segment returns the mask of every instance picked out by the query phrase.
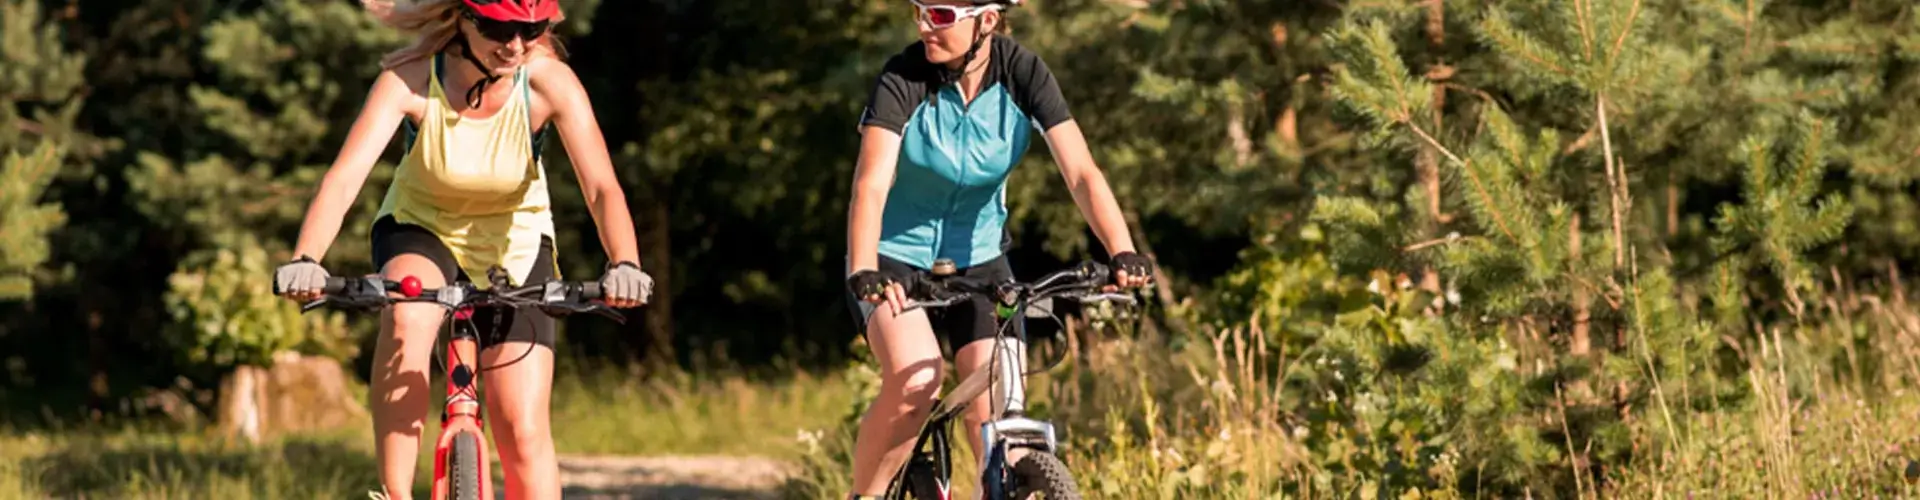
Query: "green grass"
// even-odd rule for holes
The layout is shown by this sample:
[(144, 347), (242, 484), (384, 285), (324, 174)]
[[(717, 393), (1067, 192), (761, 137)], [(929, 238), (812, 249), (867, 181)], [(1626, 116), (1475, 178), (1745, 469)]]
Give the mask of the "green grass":
[[(1329, 498), (1354, 489), (1322, 459), (1329, 450), (1311, 448), (1278, 415), (1276, 381), (1251, 371), (1234, 371), (1236, 354), (1202, 343), (1176, 351), (1151, 342), (1116, 339), (1089, 346), (1073, 365), (1030, 379), (1034, 413), (1063, 425), (1064, 455), (1085, 493), (1094, 498)], [(1920, 492), (1904, 475), (1920, 443), (1920, 391), (1897, 387), (1862, 398), (1845, 384), (1822, 384), (1812, 390), (1785, 391), (1779, 380), (1761, 376), (1776, 360), (1759, 363), (1750, 382), (1761, 397), (1747, 404), (1678, 414), (1687, 435), (1668, 451), (1650, 451), (1627, 467), (1607, 472), (1601, 498), (1807, 498), (1910, 497)], [(758, 455), (795, 461), (803, 471), (787, 492), (794, 498), (838, 499), (847, 489), (852, 426), (876, 382), (870, 366), (855, 364), (848, 370), (824, 376), (798, 375), (775, 381), (736, 376), (671, 375), (644, 382), (617, 374), (565, 375), (557, 383), (553, 406), (557, 447), (569, 454), (713, 454)], [(0, 430), (0, 498), (362, 498), (378, 484), (369, 433), (364, 427), (277, 439), (255, 446), (220, 438), (210, 430), (134, 427), (113, 429)], [(958, 447), (956, 477), (971, 476), (973, 457)], [(423, 494), (430, 467), (421, 461), (415, 491)], [(1460, 498), (1459, 491), (1423, 491), (1423, 498)], [(963, 497), (973, 490), (969, 479), (958, 479), (955, 492)], [(1541, 498), (1576, 496), (1568, 492), (1536, 492)], [(1661, 422), (1638, 423), (1651, 434)]]
[(556, 384), (552, 413), (555, 441), (560, 453), (644, 455), (677, 454), (722, 454), (796, 459), (803, 450), (797, 436), (801, 430), (820, 428), (832, 422), (852, 395), (852, 389), (835, 378), (822, 379), (800, 372), (782, 380), (760, 381), (737, 376), (707, 377), (682, 373), (670, 374), (641, 383), (610, 371), (560, 379)]
[[(1065, 427), (1065, 459), (1088, 498), (1244, 499), (1249, 498), (1361, 498), (1356, 493), (1384, 493), (1378, 498), (1404, 498), (1405, 491), (1382, 492), (1340, 470), (1338, 447), (1352, 444), (1309, 446), (1303, 437), (1314, 429), (1286, 425), (1277, 403), (1284, 392), (1270, 376), (1235, 369), (1243, 358), (1232, 349), (1203, 344), (1177, 353), (1151, 343), (1120, 339), (1092, 346), (1076, 366), (1029, 379), (1037, 413)], [(1920, 490), (1905, 472), (1920, 455), (1920, 392), (1907, 387), (1864, 399), (1834, 383), (1812, 392), (1790, 393), (1765, 377), (1753, 377), (1758, 390), (1780, 404), (1755, 403), (1686, 413), (1682, 425), (1693, 433), (1676, 448), (1607, 472), (1603, 491), (1533, 491), (1538, 498), (1913, 498)], [(847, 465), (856, 413), (846, 410), (838, 425), (817, 430), (823, 439), (803, 461), (803, 474), (790, 488), (795, 498), (839, 499), (848, 489)], [(956, 447), (955, 497), (966, 499), (972, 490), (973, 457)], [(1423, 473), (1456, 478), (1470, 457), (1455, 457)], [(1446, 486), (1421, 493), (1417, 498), (1465, 498), (1473, 496)], [(871, 370), (857, 369), (848, 375), (852, 385), (871, 391)], [(1659, 422), (1641, 421), (1639, 432), (1651, 434)]]
[[(255, 446), (223, 438), (211, 429), (185, 430), (152, 426), (115, 429), (0, 430), (0, 499), (23, 498), (364, 498), (379, 485), (370, 429), (364, 422), (354, 427), (321, 434), (281, 437)], [(726, 454), (798, 459), (804, 450), (796, 436), (801, 428), (820, 428), (835, 417), (851, 394), (844, 384), (800, 374), (780, 381), (753, 381), (737, 376), (670, 375), (645, 383), (608, 373), (561, 377), (556, 383), (552, 406), (556, 446), (562, 454)], [(431, 473), (431, 439), (423, 439), (414, 488), (417, 498), (426, 493)]]
[(264, 498), (366, 498), (365, 490), (378, 482), (369, 445), (348, 435), (294, 437), (256, 447), (199, 434), (133, 429), (104, 432), (71, 431), (54, 434), (16, 432), (0, 434), (0, 498)]

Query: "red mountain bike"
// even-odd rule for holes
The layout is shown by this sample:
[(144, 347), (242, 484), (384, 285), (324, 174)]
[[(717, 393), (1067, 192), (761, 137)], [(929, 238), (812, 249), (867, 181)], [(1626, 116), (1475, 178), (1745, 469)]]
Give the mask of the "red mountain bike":
[(624, 324), (624, 316), (602, 303), (590, 302), (601, 297), (600, 283), (554, 281), (517, 287), (507, 286), (504, 274), (497, 269), (488, 276), (492, 286), (482, 291), (468, 282), (458, 281), (437, 289), (423, 289), (419, 280), (411, 275), (396, 282), (374, 275), (358, 278), (331, 277), (323, 289), (323, 297), (303, 306), (303, 312), (322, 307), (372, 313), (399, 302), (427, 302), (441, 305), (449, 309), (449, 336), (443, 367), (448, 375), (446, 398), (434, 456), (434, 481), (431, 499), (437, 500), (478, 500), (494, 498), (489, 468), (488, 445), (483, 432), (482, 403), (476, 384), (479, 373), (491, 368), (477, 366), (477, 354), (482, 348), (470, 317), (474, 308), (531, 306), (555, 317), (578, 312), (591, 312)]

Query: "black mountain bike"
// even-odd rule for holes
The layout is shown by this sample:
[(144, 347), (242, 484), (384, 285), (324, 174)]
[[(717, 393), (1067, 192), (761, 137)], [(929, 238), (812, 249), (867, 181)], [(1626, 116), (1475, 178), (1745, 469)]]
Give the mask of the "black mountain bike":
[(605, 304), (590, 302), (601, 297), (601, 286), (596, 282), (553, 281), (516, 287), (507, 285), (503, 270), (495, 269), (490, 275), (491, 288), (482, 291), (469, 282), (458, 281), (437, 289), (423, 289), (418, 279), (410, 275), (396, 282), (374, 275), (358, 278), (332, 277), (325, 283), (322, 298), (303, 305), (303, 313), (322, 306), (358, 312), (376, 312), (393, 304), (403, 302), (428, 302), (446, 307), (452, 320), (447, 322), (448, 337), (443, 367), (448, 377), (441, 426), (434, 455), (434, 478), (431, 499), (478, 500), (494, 498), (481, 409), (483, 405), (476, 383), (479, 374), (493, 367), (478, 367), (478, 353), (483, 349), (470, 317), (474, 308), (532, 306), (551, 316), (561, 316), (578, 312), (595, 313), (624, 324), (625, 317)]
[[(996, 306), (997, 331), (992, 359), (987, 369), (977, 371), (935, 402), (935, 407), (917, 438), (910, 457), (893, 475), (884, 499), (949, 500), (951, 489), (951, 425), (981, 393), (992, 389), (993, 412), (979, 431), (987, 447), (980, 471), (984, 497), (990, 500), (1044, 498), (1053, 500), (1081, 498), (1071, 473), (1058, 457), (1058, 444), (1053, 424), (1025, 416), (1025, 376), (1049, 370), (1065, 358), (1065, 353), (1035, 372), (1024, 372), (1028, 340), (1024, 321), (1036, 310), (1050, 312), (1055, 300), (1076, 300), (1084, 304), (1105, 301), (1130, 304), (1135, 301), (1130, 294), (1101, 292), (1112, 276), (1108, 266), (1092, 262), (1051, 274), (1029, 283), (997, 282), (953, 276), (953, 262), (944, 260), (935, 263), (932, 272), (912, 277), (905, 284), (911, 303), (907, 310), (925, 307), (945, 307), (979, 296), (988, 296)], [(1016, 462), (1008, 463), (1011, 452), (1017, 449), (1025, 452)]]

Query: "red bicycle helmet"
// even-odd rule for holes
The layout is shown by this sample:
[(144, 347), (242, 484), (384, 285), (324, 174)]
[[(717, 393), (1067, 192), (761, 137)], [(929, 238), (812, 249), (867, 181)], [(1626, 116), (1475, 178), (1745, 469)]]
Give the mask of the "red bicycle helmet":
[(559, 9), (558, 0), (462, 0), (467, 8), (471, 9), (476, 15), (494, 20), (514, 22), (536, 22), (549, 19), (558, 14)]

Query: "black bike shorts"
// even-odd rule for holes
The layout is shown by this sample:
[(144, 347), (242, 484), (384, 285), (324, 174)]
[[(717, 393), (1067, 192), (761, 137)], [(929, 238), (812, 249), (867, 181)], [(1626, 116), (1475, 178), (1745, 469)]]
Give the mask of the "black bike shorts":
[[(530, 342), (553, 349), (555, 342), (555, 319), (534, 308), (475, 307), (470, 320), (453, 320), (456, 333), (476, 335), (482, 349), (511, 341)], [(388, 215), (376, 220), (371, 230), (371, 254), (377, 269), (384, 269), (388, 262), (401, 254), (415, 254), (425, 257), (438, 267), (445, 281), (472, 280), (459, 266), (451, 251), (434, 233), (420, 226), (398, 223)], [(539, 255), (525, 282), (538, 283), (554, 279), (553, 242), (543, 235)]]
[[(924, 309), (936, 335), (943, 336), (950, 348), (956, 350), (974, 341), (993, 339), (998, 329), (995, 303), (988, 297), (976, 295), (963, 302), (944, 307)], [(1006, 256), (1002, 255), (990, 261), (957, 270), (956, 275), (968, 278), (983, 278), (994, 281), (1012, 280), (1014, 275)], [(869, 320), (876, 310), (886, 307), (884, 303), (874, 304), (858, 298), (850, 287), (843, 287), (859, 332), (865, 337)], [(902, 283), (909, 275), (929, 272), (883, 255), (878, 257), (878, 271)]]

